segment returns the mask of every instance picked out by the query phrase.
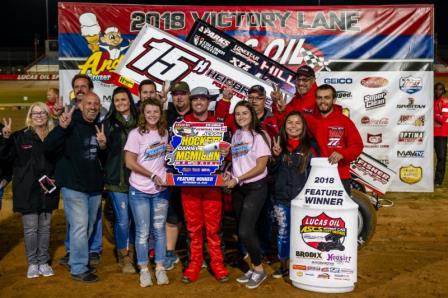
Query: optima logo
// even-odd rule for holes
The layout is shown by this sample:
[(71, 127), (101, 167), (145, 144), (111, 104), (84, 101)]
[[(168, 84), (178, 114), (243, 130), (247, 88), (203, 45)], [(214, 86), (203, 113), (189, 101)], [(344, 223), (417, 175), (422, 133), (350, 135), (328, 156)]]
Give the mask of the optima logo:
[(398, 140), (399, 143), (406, 143), (404, 144), (415, 143), (422, 144), (423, 142), (424, 136), (424, 132), (422, 131), (404, 131), (400, 132)]

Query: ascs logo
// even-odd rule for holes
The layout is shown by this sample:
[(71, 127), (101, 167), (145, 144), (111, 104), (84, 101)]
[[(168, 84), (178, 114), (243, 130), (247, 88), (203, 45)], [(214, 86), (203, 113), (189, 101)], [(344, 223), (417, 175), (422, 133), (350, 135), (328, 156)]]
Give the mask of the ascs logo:
[(423, 79), (420, 77), (406, 76), (408, 77), (401, 77), (399, 81), (399, 86), (400, 90), (409, 94), (413, 94), (419, 91), (423, 88)]
[(346, 85), (354, 83), (352, 78), (347, 78), (341, 77), (343, 78), (325, 78), (324, 81), (325, 84), (331, 84), (329, 85), (338, 84), (346, 84)]

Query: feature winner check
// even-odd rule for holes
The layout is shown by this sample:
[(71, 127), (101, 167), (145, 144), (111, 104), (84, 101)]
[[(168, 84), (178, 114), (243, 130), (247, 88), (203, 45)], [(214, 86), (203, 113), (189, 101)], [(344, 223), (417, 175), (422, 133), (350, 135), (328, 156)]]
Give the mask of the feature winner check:
[(220, 153), (220, 149), (227, 149), (231, 146), (228, 142), (224, 142), (223, 138), (227, 128), (223, 123), (195, 122), (189, 122), (181, 121), (173, 124), (171, 144), (175, 150), (165, 157), (168, 162), (179, 174), (171, 173), (167, 174), (167, 184), (174, 186), (223, 186), (222, 174), (218, 174), (222, 162), (224, 158)]
[(133, 94), (138, 94), (138, 86), (140, 82), (146, 79), (152, 80), (158, 84), (159, 90), (165, 81), (186, 81), (192, 89), (199, 86), (211, 89), (221, 88), (225, 85), (231, 86), (234, 94), (229, 112), (232, 112), (235, 104), (242, 99), (246, 99), (249, 88), (254, 85), (262, 85), (269, 95), (273, 89), (271, 83), (255, 76), (225, 61), (157, 28), (146, 24), (141, 30), (123, 59), (115, 71), (112, 79), (114, 84), (128, 87)]

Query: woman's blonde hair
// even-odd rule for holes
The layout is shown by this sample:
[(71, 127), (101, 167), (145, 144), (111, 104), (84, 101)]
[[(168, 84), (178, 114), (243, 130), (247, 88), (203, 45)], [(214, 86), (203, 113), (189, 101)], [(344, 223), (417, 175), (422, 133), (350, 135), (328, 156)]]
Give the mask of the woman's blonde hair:
[(34, 107), (38, 107), (47, 114), (47, 120), (46, 127), (47, 133), (51, 131), (54, 127), (54, 123), (51, 117), (50, 116), (49, 110), (46, 104), (42, 102), (36, 102), (31, 105), (29, 109), (26, 117), (25, 124), (28, 129), (30, 129), (34, 130), (34, 128), (32, 125), (32, 121), (31, 116), (32, 118), (31, 112), (32, 114)]

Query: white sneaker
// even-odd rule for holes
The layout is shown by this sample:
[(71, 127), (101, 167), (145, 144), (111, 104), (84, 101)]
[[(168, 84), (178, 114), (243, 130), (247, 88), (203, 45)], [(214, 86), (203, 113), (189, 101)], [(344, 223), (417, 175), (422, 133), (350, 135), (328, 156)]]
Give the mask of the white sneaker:
[(47, 277), (55, 275), (55, 274), (51, 266), (47, 264), (41, 264), (38, 266), (38, 270), (39, 274), (45, 277)]
[(148, 287), (153, 285), (153, 284), (152, 280), (151, 275), (148, 269), (144, 269), (140, 270), (140, 286), (143, 287)]
[(166, 271), (164, 268), (160, 268), (162, 269), (157, 269), (155, 270), (155, 274), (157, 282), (158, 285), (162, 285), (169, 284), (169, 280), (167, 276)]
[(27, 278), (32, 279), (30, 278), (35, 278), (39, 277), (39, 266), (36, 264), (32, 264), (28, 266), (27, 274)]

